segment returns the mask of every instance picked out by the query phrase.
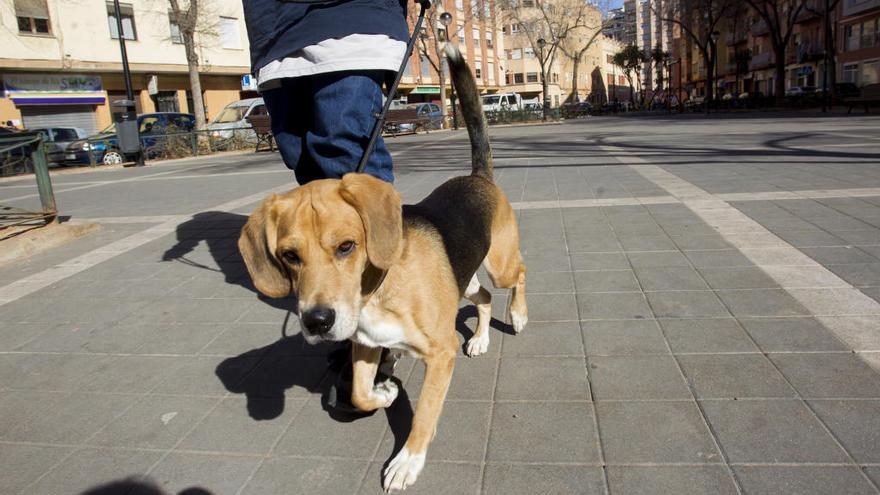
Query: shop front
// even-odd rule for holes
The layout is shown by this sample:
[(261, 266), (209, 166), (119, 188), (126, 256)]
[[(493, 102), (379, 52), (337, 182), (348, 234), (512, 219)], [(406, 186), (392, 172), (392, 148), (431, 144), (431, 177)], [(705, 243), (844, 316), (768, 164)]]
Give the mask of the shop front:
[(106, 98), (100, 75), (82, 74), (9, 73), (3, 75), (3, 96), (14, 106), (4, 105), (2, 118), (3, 122), (11, 121), (19, 127), (32, 128), (55, 126), (80, 127), (90, 134), (97, 131), (96, 107), (105, 104)]

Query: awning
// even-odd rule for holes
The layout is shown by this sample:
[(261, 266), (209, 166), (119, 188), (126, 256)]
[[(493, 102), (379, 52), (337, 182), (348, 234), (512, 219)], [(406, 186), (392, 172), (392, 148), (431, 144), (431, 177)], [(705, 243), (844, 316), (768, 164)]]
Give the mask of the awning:
[(103, 104), (106, 98), (103, 90), (101, 77), (96, 75), (58, 74), (15, 73), (3, 75), (4, 96), (10, 99), (17, 105), (92, 105)]
[(411, 91), (410, 94), (440, 94), (440, 86), (418, 86)]
[(105, 98), (103, 93), (96, 94), (91, 92), (85, 93), (66, 93), (16, 92), (8, 94), (8, 97), (17, 105), (96, 105), (105, 103)]

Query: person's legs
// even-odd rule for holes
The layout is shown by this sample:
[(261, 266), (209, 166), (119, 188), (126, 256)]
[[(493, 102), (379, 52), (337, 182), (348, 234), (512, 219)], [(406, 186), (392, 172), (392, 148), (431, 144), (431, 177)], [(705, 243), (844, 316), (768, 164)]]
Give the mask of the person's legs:
[[(376, 120), (376, 115), (381, 111), (383, 94), (381, 88), (385, 73), (379, 70), (335, 72), (311, 76), (312, 80), (314, 102), (313, 125), (306, 135), (306, 147), (310, 156), (326, 178), (341, 178), (344, 174), (355, 171), (367, 145)], [(364, 172), (386, 181), (393, 182), (392, 160), (383, 140), (379, 136)]]
[(283, 160), (287, 168), (295, 171), (298, 182), (304, 184), (312, 180), (324, 178), (323, 174), (317, 167), (306, 148), (306, 134), (311, 126), (313, 119), (313, 103), (311, 78), (306, 77), (291, 79), (281, 79), (279, 87), (263, 91), (262, 94), (271, 118), (273, 134)]

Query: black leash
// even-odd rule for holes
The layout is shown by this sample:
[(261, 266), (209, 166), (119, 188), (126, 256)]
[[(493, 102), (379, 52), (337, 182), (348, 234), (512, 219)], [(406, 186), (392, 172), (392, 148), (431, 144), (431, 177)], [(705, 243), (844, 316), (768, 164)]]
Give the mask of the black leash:
[(375, 115), (376, 121), (367, 146), (357, 167), (356, 171), (361, 174), (365, 168), (377, 140), (384, 126), (387, 114), (395, 95), (408, 61), (412, 53), (416, 41), (419, 35), (426, 11), (431, 5), (430, 0), (420, 0), (420, 12), (413, 31), (407, 45), (405, 54), (393, 83), (389, 89), (387, 97), (381, 113)]

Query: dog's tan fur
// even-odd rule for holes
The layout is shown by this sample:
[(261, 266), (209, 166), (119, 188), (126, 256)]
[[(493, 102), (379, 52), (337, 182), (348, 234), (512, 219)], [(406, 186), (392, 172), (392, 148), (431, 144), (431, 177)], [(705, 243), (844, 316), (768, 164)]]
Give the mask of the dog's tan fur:
[[(491, 157), (483, 157), (487, 162), (470, 177), (451, 180), (417, 207), (418, 213), (403, 214), (399, 196), (390, 184), (366, 175), (350, 174), (339, 180), (318, 180), (282, 195), (269, 197), (250, 217), (238, 244), (257, 289), (271, 297), (298, 296), (300, 314), (319, 305), (333, 307), (338, 319), (326, 336), (317, 337), (302, 330), (307, 341), (351, 339), (354, 377), (351, 401), (360, 410), (369, 411), (389, 406), (397, 396), (394, 383), (374, 384), (382, 347), (405, 351), (426, 363), (426, 373), (409, 436), (402, 451), (389, 463), (384, 482), (385, 489), (402, 489), (414, 482), (423, 466), (428, 445), (433, 438), (452, 375), (459, 342), (454, 328), (460, 299), (465, 296), (478, 307), (477, 329), (467, 348), (471, 356), (487, 351), (491, 295), (473, 276), (466, 288), (462, 287), (462, 269), (448, 253), (454, 240), (461, 248), (463, 234), (433, 225), (424, 218), (450, 214), (435, 205), (457, 200), (443, 195), (463, 192), (476, 203), (474, 218), (488, 218), (488, 231), (479, 236), (490, 240), (482, 261), (495, 287), (515, 289), (509, 309), (516, 331), (521, 330), (527, 318), (525, 298), (525, 268), (520, 255), (515, 214), (501, 190), (491, 180)], [(463, 74), (460, 59), (453, 74), (457, 89)], [(341, 253), (341, 245), (349, 241), (355, 243), (350, 252)], [(470, 132), (473, 147), (477, 148), (480, 132)], [(471, 103), (466, 109), (474, 119), (474, 107)], [(474, 238), (474, 249), (486, 247)]]

